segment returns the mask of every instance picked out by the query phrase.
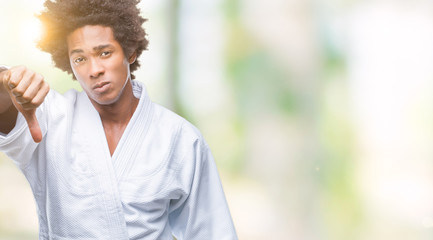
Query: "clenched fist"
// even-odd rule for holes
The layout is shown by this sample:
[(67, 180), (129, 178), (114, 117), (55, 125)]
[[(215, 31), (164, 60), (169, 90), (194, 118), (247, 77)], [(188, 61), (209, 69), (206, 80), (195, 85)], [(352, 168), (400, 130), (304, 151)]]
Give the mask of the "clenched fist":
[(44, 80), (43, 76), (23, 66), (10, 68), (10, 69), (3, 73), (2, 81), (4, 88), (9, 94), (11, 100), (16, 109), (23, 115), (28, 125), (31, 135), (35, 142), (40, 142), (42, 139), (42, 135), (40, 127), (36, 117), (36, 110), (43, 102), (50, 89), (48, 84)]

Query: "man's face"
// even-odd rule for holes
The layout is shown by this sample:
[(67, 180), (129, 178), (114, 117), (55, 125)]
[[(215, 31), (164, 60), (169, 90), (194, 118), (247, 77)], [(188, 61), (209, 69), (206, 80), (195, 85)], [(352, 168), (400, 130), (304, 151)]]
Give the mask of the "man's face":
[(120, 44), (115, 40), (112, 28), (98, 25), (87, 25), (77, 29), (67, 36), (67, 40), (70, 63), (74, 74), (76, 78), (79, 82), (83, 89), (91, 100), (101, 105), (107, 105), (115, 103), (121, 95), (126, 83), (130, 79), (129, 63)]

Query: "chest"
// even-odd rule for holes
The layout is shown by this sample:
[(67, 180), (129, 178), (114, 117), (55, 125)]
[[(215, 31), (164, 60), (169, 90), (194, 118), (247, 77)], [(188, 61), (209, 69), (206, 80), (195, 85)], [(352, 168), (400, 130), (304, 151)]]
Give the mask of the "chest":
[[(41, 163), (33, 169), (36, 171), (27, 175), (37, 177), (33, 181), (38, 183), (34, 192), (42, 218), (50, 218), (39, 221), (48, 223), (51, 232), (60, 237), (73, 238), (88, 230), (87, 235), (91, 236), (93, 229), (100, 229), (94, 234), (105, 234), (110, 237), (126, 233), (114, 233), (115, 229), (123, 228), (128, 232), (127, 236), (171, 232), (166, 229), (171, 200), (181, 198), (185, 191), (177, 176), (179, 165), (177, 156), (170, 153), (171, 141), (166, 137), (156, 137), (152, 135), (152, 141), (147, 140), (144, 132), (134, 131), (132, 135), (124, 135), (118, 144), (118, 149), (111, 156), (105, 136), (104, 131), (90, 128), (82, 129), (74, 127), (69, 128), (60, 124), (57, 130), (49, 134), (46, 139), (45, 157), (46, 164)], [(100, 226), (112, 226), (107, 232), (101, 231)], [(59, 144), (67, 139), (71, 139), (65, 144)], [(64, 230), (63, 226), (72, 226)]]
[(122, 136), (127, 126), (127, 124), (123, 124), (113, 125), (103, 124), (104, 128), (105, 138), (106, 136), (107, 145), (109, 149), (110, 155), (111, 156), (113, 155)]

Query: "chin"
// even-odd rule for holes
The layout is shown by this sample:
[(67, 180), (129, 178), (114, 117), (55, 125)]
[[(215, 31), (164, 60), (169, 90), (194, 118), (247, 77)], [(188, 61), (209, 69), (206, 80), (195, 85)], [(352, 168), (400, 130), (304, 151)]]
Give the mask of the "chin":
[(119, 98), (119, 96), (114, 96), (106, 95), (100, 96), (102, 95), (95, 95), (97, 96), (92, 96), (91, 99), (94, 102), (100, 105), (111, 105), (117, 102)]
[(113, 98), (108, 99), (104, 98), (105, 99), (95, 99), (95, 103), (96, 102), (100, 105), (111, 105), (116, 103), (118, 99), (119, 98), (111, 99)]

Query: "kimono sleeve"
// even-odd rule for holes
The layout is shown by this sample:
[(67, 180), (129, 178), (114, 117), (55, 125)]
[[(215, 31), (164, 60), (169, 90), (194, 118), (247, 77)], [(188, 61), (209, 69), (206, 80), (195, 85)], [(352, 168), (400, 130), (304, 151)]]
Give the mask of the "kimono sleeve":
[[(14, 128), (7, 134), (0, 134), (0, 152), (4, 152), (7, 156), (13, 160), (16, 165), (20, 168), (25, 168), (31, 160), (34, 154), (36, 149), (40, 143), (35, 143), (31, 135), (24, 117), (21, 113), (18, 113), (17, 120)], [(47, 130), (47, 122), (46, 117), (44, 113), (45, 106), (43, 103), (36, 111), (36, 116), (41, 129), (43, 138), (45, 137)]]
[(232, 240), (237, 239), (237, 237), (223, 190), (215, 162), (211, 153), (206, 143), (202, 142), (196, 145), (195, 154), (195, 166), (193, 167), (189, 193), (181, 205), (170, 212), (169, 220), (174, 236), (179, 240), (183, 239), (194, 240), (200, 240), (204, 239), (211, 240)]

